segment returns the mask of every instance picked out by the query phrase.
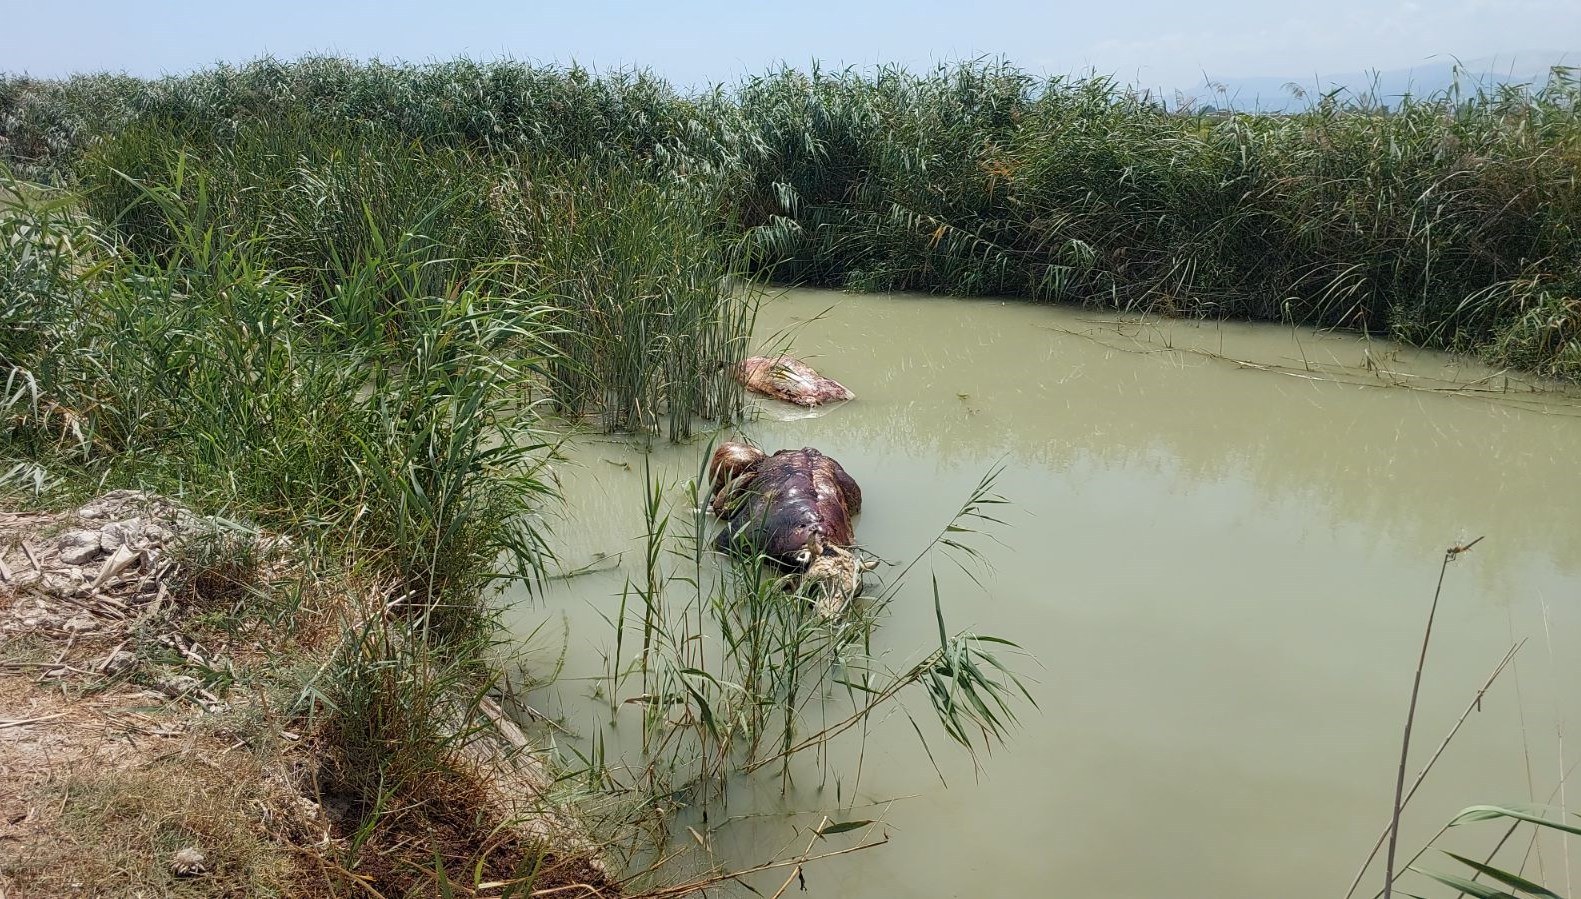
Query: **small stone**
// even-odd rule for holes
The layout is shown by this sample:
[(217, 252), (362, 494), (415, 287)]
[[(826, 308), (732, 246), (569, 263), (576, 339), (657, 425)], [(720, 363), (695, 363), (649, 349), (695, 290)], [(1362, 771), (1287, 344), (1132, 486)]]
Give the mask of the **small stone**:
[(86, 633), (99, 629), (99, 624), (92, 616), (82, 613), (67, 620), (63, 626), (64, 630), (74, 633)]
[(192, 847), (188, 847), (176, 852), (170, 864), (171, 873), (178, 877), (189, 877), (202, 875), (208, 872), (206, 858), (200, 851)]
[(107, 493), (82, 507), (78, 511), (78, 517), (86, 519), (95, 519), (104, 518), (133, 506), (145, 506), (151, 503), (153, 498), (145, 492), (136, 490), (116, 490)]
[(67, 567), (44, 573), (42, 580), (43, 585), (48, 593), (59, 595), (74, 595), (85, 583), (85, 576), (80, 568), (74, 567)]
[(67, 532), (58, 538), (57, 543), (60, 547), (77, 546), (88, 546), (97, 545), (100, 538), (100, 532), (96, 530), (88, 530), (80, 529)]
[(81, 565), (97, 557), (101, 552), (101, 534), (97, 531), (73, 531), (62, 536), (57, 543), (61, 562), (67, 565)]
[(142, 529), (141, 537), (143, 542), (148, 545), (161, 545), (170, 541), (175, 535), (173, 531), (154, 523), (147, 523)]
[(131, 670), (137, 663), (137, 658), (135, 654), (125, 649), (120, 649), (111, 654), (101, 665), (101, 670), (108, 676), (118, 676)]
[(66, 565), (77, 566), (83, 565), (97, 558), (102, 553), (98, 544), (93, 546), (71, 547), (61, 550), (60, 555), (60, 561)]
[(132, 518), (124, 521), (112, 522), (104, 526), (99, 532), (99, 544), (102, 551), (106, 553), (112, 553), (119, 548), (132, 543), (142, 537), (145, 529), (141, 518)]
[(156, 686), (164, 694), (173, 698), (178, 698), (201, 689), (201, 683), (196, 678), (186, 675), (176, 675), (161, 680)]

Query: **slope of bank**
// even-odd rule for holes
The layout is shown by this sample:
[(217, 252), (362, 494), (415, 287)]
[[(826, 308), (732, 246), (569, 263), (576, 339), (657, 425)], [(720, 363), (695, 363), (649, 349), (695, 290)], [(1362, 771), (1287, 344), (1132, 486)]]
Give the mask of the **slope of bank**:
[[(588, 837), (551, 797), (552, 779), (521, 733), (492, 700), (436, 687), (428, 720), (411, 721), (403, 737), (428, 732), (427, 757), (409, 757), (410, 781), (373, 797), (358, 785), (377, 758), (349, 751), (344, 704), (358, 698), (345, 673), (368, 663), (348, 655), (379, 648), (377, 617), (392, 614), (388, 598), (316, 577), (291, 540), (223, 519), (199, 516), (177, 503), (139, 491), (114, 491), (72, 510), (0, 511), (0, 692), (8, 715), (0, 724), (0, 841), (7, 847), (0, 882), (8, 896), (113, 895), (251, 896), (438, 895), (451, 884), (477, 895), (510, 895), (575, 885), (585, 895), (617, 895)], [(385, 708), (416, 695), (406, 687)]]

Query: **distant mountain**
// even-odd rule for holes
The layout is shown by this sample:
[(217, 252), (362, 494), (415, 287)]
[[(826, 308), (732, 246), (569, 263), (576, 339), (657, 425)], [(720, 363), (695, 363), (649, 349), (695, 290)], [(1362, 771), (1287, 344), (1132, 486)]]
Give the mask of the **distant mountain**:
[[(1210, 72), (1206, 80), (1178, 93), (1193, 100), (1196, 107), (1211, 106), (1249, 111), (1286, 112), (1301, 109), (1336, 88), (1351, 96), (1369, 92), (1391, 106), (1407, 93), (1418, 96), (1440, 92), (1450, 87), (1458, 77), (1463, 88), (1526, 83), (1545, 84), (1554, 66), (1581, 67), (1581, 51), (1524, 51), (1514, 54), (1463, 60), (1433, 59), (1416, 66), (1394, 70), (1327, 75), (1214, 78)], [(1299, 96), (1291, 85), (1299, 86)]]

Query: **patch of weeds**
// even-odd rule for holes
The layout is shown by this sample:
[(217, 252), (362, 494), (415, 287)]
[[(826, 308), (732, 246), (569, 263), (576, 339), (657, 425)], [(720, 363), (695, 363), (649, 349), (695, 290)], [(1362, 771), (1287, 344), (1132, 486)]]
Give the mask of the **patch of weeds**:
[(480, 660), (488, 653), (483, 644), (428, 641), (403, 609), (377, 607), (365, 622), (348, 630), (334, 658), (303, 689), (321, 762), (316, 774), (319, 798), (345, 849), (339, 865), (385, 896), (460, 894), (482, 882), (508, 883), (512, 895), (525, 895), (549, 885), (590, 884), (602, 893), (581, 889), (580, 895), (614, 895), (601, 872), (572, 853), (551, 853), (508, 817), (497, 783), (467, 748), (491, 727), (479, 708), (494, 681)]
[(250, 528), (216, 519), (213, 526), (194, 533), (174, 546), (170, 557), (176, 568), (171, 587), (179, 605), (214, 611), (235, 609), (244, 605), (247, 599), (267, 593), (266, 571), (278, 560), (279, 554), (272, 543)]
[(58, 649), (53, 649), (50, 641), (39, 635), (24, 633), (9, 637), (0, 644), (0, 664), (9, 664), (17, 666), (25, 666), (44, 662), (53, 659), (58, 653)]
[[(62, 811), (49, 840), (19, 847), (2, 868), (26, 895), (221, 897), (279, 897), (301, 895), (305, 875), (289, 845), (277, 839), (268, 822), (280, 820), (273, 810), (280, 800), (268, 793), (257, 765), (245, 756), (233, 754), (211, 759), (188, 753), (135, 770), (94, 770), (75, 773), (65, 781), (55, 799)], [(190, 848), (202, 853), (206, 874), (179, 878), (170, 869), (177, 852)]]

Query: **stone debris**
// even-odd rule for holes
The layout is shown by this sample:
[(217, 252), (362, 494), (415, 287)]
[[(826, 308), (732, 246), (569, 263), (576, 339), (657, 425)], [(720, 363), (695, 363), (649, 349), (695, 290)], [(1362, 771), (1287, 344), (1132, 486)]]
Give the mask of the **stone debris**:
[(194, 540), (221, 538), (257, 559), (276, 558), (287, 543), (284, 538), (263, 535), (243, 525), (202, 517), (172, 500), (143, 491), (117, 490), (105, 494), (75, 510), (53, 515), (0, 513), (0, 574), (15, 600), (0, 615), (0, 635), (33, 632), (84, 634), (105, 631), (173, 606), (173, 581), (182, 548)]
[(63, 623), (62, 629), (69, 633), (78, 634), (88, 633), (99, 630), (100, 624), (90, 615), (86, 613), (79, 613)]
[(161, 677), (153, 683), (153, 689), (147, 692), (151, 697), (190, 701), (209, 713), (221, 711), (227, 707), (225, 703), (213, 693), (204, 688), (201, 681), (189, 675), (178, 674)]
[(202, 685), (200, 681), (190, 675), (174, 675), (162, 679), (155, 684), (159, 691), (172, 698), (179, 698), (188, 694), (202, 691)]
[(98, 531), (71, 531), (58, 540), (58, 558), (64, 564), (74, 566), (83, 565), (101, 553), (101, 536)]
[(124, 675), (132, 671), (138, 665), (138, 659), (134, 652), (124, 649), (117, 649), (104, 659), (98, 667), (103, 674), (110, 677), (116, 677)]

